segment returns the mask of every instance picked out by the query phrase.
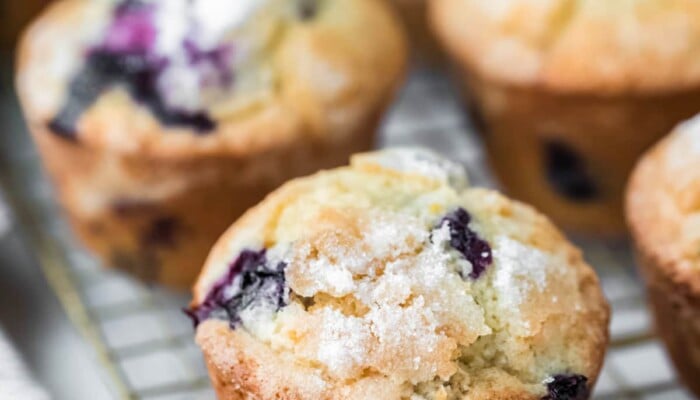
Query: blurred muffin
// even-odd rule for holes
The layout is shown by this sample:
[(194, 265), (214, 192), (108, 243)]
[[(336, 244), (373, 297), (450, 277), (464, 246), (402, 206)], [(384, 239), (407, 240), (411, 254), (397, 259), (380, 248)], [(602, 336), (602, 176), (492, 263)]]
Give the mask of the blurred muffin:
[(586, 233), (618, 234), (624, 231), (622, 205), (624, 185), (635, 162), (641, 153), (680, 122), (700, 110), (700, 59), (697, 55), (697, 44), (700, 39), (700, 2), (693, 0), (570, 1), (562, 0), (509, 0), (493, 2), (472, 0), (433, 0), (430, 16), (439, 35), (456, 64), (471, 103), (470, 109), (482, 131), (493, 168), (508, 192), (542, 210), (565, 228)]
[(679, 126), (673, 134), (665, 139), (644, 156), (632, 175), (627, 194), (626, 211), (628, 222), (637, 247), (638, 258), (648, 289), (650, 302), (655, 316), (657, 330), (667, 347), (682, 379), (696, 395), (700, 396), (700, 307), (700, 116)]
[(286, 179), (347, 162), (348, 154), (371, 147), (381, 117), (402, 77), (406, 55), (399, 25), (385, 5), (373, 0), (238, 0), (230, 3), (211, 0), (92, 1), (66, 0), (55, 3), (27, 32), (20, 52), (17, 82), (26, 117), (48, 171), (56, 185), (60, 199), (81, 239), (108, 263), (131, 271), (146, 280), (184, 287), (192, 283), (208, 251), (230, 222)]
[(22, 28), (28, 23), (30, 19), (40, 11), (44, 6), (48, 4), (50, 0), (28, 0), (14, 1), (9, 0), (5, 1), (0, 1), (0, 21), (3, 21), (0, 25), (0, 50), (11, 50), (15, 47), (15, 43)]
[(286, 184), (236, 222), (214, 248), (195, 287), (193, 307), (188, 311), (197, 326), (197, 341), (203, 351), (219, 399), (473, 399), (515, 399), (586, 400), (601, 367), (607, 341), (608, 309), (594, 272), (548, 220), (530, 208), (487, 190), (468, 188), (464, 169), (429, 152), (403, 149), (354, 156), (351, 166), (321, 173)]

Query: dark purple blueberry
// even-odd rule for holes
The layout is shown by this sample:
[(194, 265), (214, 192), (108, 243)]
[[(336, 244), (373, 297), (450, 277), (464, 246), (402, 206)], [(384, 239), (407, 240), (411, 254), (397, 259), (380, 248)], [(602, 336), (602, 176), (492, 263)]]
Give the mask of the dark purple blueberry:
[(597, 197), (598, 191), (596, 184), (587, 169), (586, 164), (576, 151), (567, 145), (559, 141), (550, 140), (545, 143), (545, 152), (546, 176), (556, 192), (570, 199), (577, 201), (588, 201)]
[(568, 374), (554, 375), (551, 380), (546, 384), (548, 393), (542, 400), (586, 400), (589, 398), (590, 394), (587, 383), (588, 379), (584, 375)]
[(218, 281), (214, 285), (202, 303), (184, 311), (192, 320), (195, 327), (205, 320), (214, 318), (229, 321), (232, 330), (237, 328), (241, 321), (239, 316), (241, 312), (252, 305), (263, 304), (271, 306), (277, 311), (286, 305), (286, 282), (284, 272), (286, 264), (281, 262), (273, 266), (269, 265), (265, 250), (256, 251), (244, 250), (229, 268), (228, 273)]
[(150, 51), (155, 41), (156, 32), (153, 23), (152, 6), (136, 1), (126, 1), (115, 8), (114, 19), (101, 45), (89, 51), (83, 67), (70, 83), (68, 97), (64, 106), (48, 125), (52, 132), (67, 139), (76, 140), (77, 128), (76, 124), (81, 116), (97, 99), (103, 92), (117, 85), (123, 86), (134, 99), (146, 107), (166, 126), (186, 126), (200, 133), (206, 133), (215, 129), (215, 122), (205, 113), (172, 109), (165, 104), (158, 90), (157, 83), (159, 76), (168, 64), (168, 60), (154, 55)]
[[(462, 208), (459, 208), (444, 217), (441, 222), (440, 226), (447, 221), (450, 232), (450, 245), (464, 256), (472, 264), (472, 270), (468, 275), (469, 278), (476, 280), (484, 273), (486, 269), (492, 262), (492, 253), (490, 245), (484, 240), (479, 237), (478, 234), (469, 228), (471, 217), (469, 213)], [(463, 280), (468, 278), (462, 275)]]
[(318, 0), (299, 0), (298, 10), (300, 19), (306, 21), (313, 19), (316, 15), (318, 11)]

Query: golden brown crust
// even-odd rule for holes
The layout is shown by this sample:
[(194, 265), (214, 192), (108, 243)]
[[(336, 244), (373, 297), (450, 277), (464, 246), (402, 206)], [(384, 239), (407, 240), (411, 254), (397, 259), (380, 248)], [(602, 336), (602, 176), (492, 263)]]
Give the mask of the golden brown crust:
[[(476, 0), (436, 0), (431, 3), (431, 20), (436, 31), (452, 57), (462, 66), (468, 66), (485, 78), (520, 86), (540, 87), (551, 91), (607, 93), (634, 92), (651, 93), (682, 90), (700, 85), (700, 63), (695, 55), (700, 34), (700, 3), (694, 0), (668, 0), (615, 2), (603, 0), (591, 1), (569, 0), (545, 1), (519, 0), (488, 2)], [(652, 72), (648, 66), (655, 65)]]
[[(293, 400), (367, 400), (371, 399), (394, 400), (403, 400), (409, 398), (411, 391), (395, 385), (383, 379), (359, 382), (344, 388), (325, 387), (318, 384), (308, 384), (317, 373), (314, 369), (282, 360), (267, 347), (261, 344), (244, 332), (232, 330), (226, 322), (212, 320), (203, 323), (197, 331), (197, 343), (203, 351), (212, 384), (219, 400), (242, 400), (247, 399), (270, 400), (276, 399)], [(506, 382), (489, 380), (492, 384), (475, 386), (464, 399), (469, 400), (539, 400), (539, 396), (509, 388)], [(599, 367), (602, 363), (607, 343), (606, 337), (591, 357), (591, 374), (588, 379), (590, 387), (594, 386), (598, 376)], [(437, 394), (436, 399), (442, 398)]]
[(290, 359), (281, 358), (267, 346), (259, 342), (244, 331), (231, 329), (225, 321), (206, 321), (197, 330), (197, 342), (204, 353), (213, 384), (220, 400), (231, 400), (252, 398), (263, 400), (281, 399), (290, 400), (305, 400), (309, 399), (330, 400), (363, 400), (371, 398), (379, 398), (389, 400), (402, 400), (400, 393), (406, 390), (382, 378), (369, 378), (340, 387), (328, 386), (315, 368), (294, 362)]

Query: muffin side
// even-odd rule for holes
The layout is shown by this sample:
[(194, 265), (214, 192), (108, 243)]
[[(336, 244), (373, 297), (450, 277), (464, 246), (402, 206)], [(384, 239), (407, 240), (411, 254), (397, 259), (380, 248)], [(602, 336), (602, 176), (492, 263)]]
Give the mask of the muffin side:
[(609, 311), (592, 270), (549, 222), (530, 208), (486, 190), (468, 189), (462, 168), (423, 151), (393, 150), (354, 157), (352, 165), (288, 183), (242, 217), (215, 246), (197, 283), (191, 315), (198, 325), (197, 335), (221, 400), (255, 395), (260, 398), (370, 399), (379, 397), (389, 399), (457, 399), (466, 394), (475, 399), (585, 399), (596, 379), (608, 339), (607, 324)]
[(624, 191), (628, 178), (639, 156), (668, 132), (677, 123), (695, 114), (700, 107), (700, 90), (690, 90), (662, 95), (637, 96), (625, 95), (607, 97), (593, 94), (573, 94), (554, 93), (534, 88), (505, 86), (495, 82), (488, 82), (470, 74), (467, 83), (472, 110), (479, 125), (481, 137), (485, 144), (491, 166), (507, 193), (542, 210), (558, 224), (571, 231), (608, 236), (620, 236), (625, 230), (623, 213)]
[(700, 372), (700, 259), (699, 189), (700, 177), (698, 173), (700, 149), (700, 122), (697, 118), (682, 124), (669, 136), (647, 153), (638, 164), (630, 181), (626, 202), (626, 216), (635, 242), (639, 265), (646, 282), (651, 308), (654, 314), (657, 332), (665, 343), (683, 381), (694, 393), (700, 394), (697, 377)]

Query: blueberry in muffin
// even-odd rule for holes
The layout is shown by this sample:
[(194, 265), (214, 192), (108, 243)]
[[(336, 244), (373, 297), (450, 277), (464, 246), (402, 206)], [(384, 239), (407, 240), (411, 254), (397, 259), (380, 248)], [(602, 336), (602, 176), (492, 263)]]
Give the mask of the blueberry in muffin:
[(100, 1), (62, 0), (56, 2), (27, 30), (18, 55), (17, 84), (26, 119), (59, 198), (81, 240), (108, 264), (123, 268), (148, 281), (179, 287), (190, 286), (210, 247), (232, 220), (288, 179), (346, 163), (349, 154), (372, 147), (379, 122), (403, 76), (407, 55), (400, 25), (388, 5), (372, 0), (110, 0)]

